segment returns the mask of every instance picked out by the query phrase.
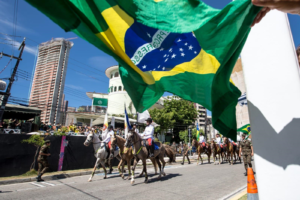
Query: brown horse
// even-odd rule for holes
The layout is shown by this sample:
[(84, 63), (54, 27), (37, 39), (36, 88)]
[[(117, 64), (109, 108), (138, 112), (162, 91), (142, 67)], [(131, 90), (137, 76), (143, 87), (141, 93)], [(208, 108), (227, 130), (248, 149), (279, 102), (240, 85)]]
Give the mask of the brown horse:
[(207, 154), (208, 158), (208, 163), (210, 163), (211, 149), (211, 148), (206, 142), (206, 146), (207, 150), (206, 153), (202, 146), (198, 143), (196, 139), (193, 139), (192, 144), (192, 146), (196, 148), (198, 156), (197, 161), (197, 166), (199, 162), (199, 157), (201, 160), (201, 164), (203, 164), (203, 160), (201, 156), (201, 153), (203, 153)]
[[(116, 145), (120, 148), (119, 154), (121, 158), (118, 168), (120, 175), (124, 180), (125, 178), (124, 173), (123, 175), (125, 163), (127, 163), (128, 171), (129, 171), (129, 175), (127, 178), (128, 181), (130, 179), (131, 169), (131, 160), (132, 160), (134, 156), (132, 147), (127, 148), (124, 144), (125, 144), (126, 140), (123, 138), (119, 136), (115, 136), (111, 138), (111, 151), (113, 151), (114, 150)], [(152, 162), (155, 170), (155, 174), (157, 174), (157, 166), (156, 161), (155, 159), (151, 159)], [(138, 176), (142, 176), (143, 174), (143, 170), (140, 175)], [(122, 169), (121, 171), (121, 167), (122, 165)]]
[(165, 153), (169, 159), (168, 163), (176, 162), (176, 153), (173, 149), (173, 148), (168, 145), (164, 144), (163, 145), (165, 148)]
[(237, 148), (227, 139), (229, 138), (224, 138), (224, 143), (226, 147), (227, 154), (227, 158), (229, 162), (230, 165), (233, 165), (233, 157), (235, 158), (235, 162), (236, 160), (235, 149), (233, 148)]
[[(148, 157), (148, 152), (147, 148), (142, 145), (142, 140), (139, 134), (138, 135), (135, 131), (131, 130), (132, 131), (129, 131), (127, 139), (125, 145), (128, 149), (132, 144), (133, 146), (133, 151), (136, 158), (134, 161), (134, 165), (132, 169), (132, 175), (131, 184), (134, 184), (135, 180), (134, 179), (134, 174), (135, 168), (139, 159), (142, 160), (143, 166), (143, 172), (145, 172), (145, 181), (143, 182), (147, 183), (148, 181), (147, 169), (146, 160)], [(165, 164), (164, 158), (165, 152), (165, 147), (160, 143), (156, 143), (156, 144), (159, 148), (160, 149), (154, 151), (154, 157), (152, 158), (155, 158), (160, 170), (160, 174), (159, 174), (158, 178), (161, 178), (161, 175), (165, 176), (164, 170)], [(151, 145), (154, 145), (154, 141), (153, 144)]]
[[(222, 163), (223, 163), (223, 155), (224, 155), (222, 150), (220, 146), (215, 143), (213, 139), (211, 143), (210, 147), (211, 145), (211, 151), (212, 149), (214, 163), (216, 166), (215, 159), (218, 154), (219, 165)], [(221, 154), (221, 158), (220, 160), (220, 156)], [(222, 162), (221, 161), (222, 158)]]
[(235, 152), (241, 164), (241, 157), (239, 156), (240, 154), (239, 155), (240, 151), (239, 153), (240, 149), (240, 141), (238, 142), (237, 143)]

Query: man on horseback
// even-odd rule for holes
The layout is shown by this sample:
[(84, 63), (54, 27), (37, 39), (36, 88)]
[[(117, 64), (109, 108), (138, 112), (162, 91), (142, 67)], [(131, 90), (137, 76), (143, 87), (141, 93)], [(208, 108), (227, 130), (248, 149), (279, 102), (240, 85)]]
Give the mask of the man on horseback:
[(133, 123), (132, 128), (132, 130), (139, 134), (139, 129), (137, 128), (137, 124), (135, 123)]
[(199, 142), (199, 143), (202, 147), (205, 152), (206, 154), (207, 152), (206, 143), (205, 136), (204, 138), (203, 133), (200, 133)]
[[(144, 131), (141, 135), (144, 143), (144, 147), (145, 145), (148, 151), (148, 154), (150, 154), (149, 158), (150, 157), (154, 157), (154, 146), (153, 142), (154, 136), (154, 126), (150, 123), (152, 123), (152, 119), (150, 118), (149, 117), (146, 121), (147, 125)], [(146, 145), (146, 140), (148, 143), (148, 145)]]
[(114, 135), (113, 127), (111, 124), (108, 128), (108, 132), (105, 139), (101, 142), (104, 142), (105, 144), (105, 146), (108, 153), (108, 158), (111, 154), (112, 153), (110, 149), (111, 149), (111, 137), (115, 136)]
[(223, 146), (223, 142), (222, 138), (221, 138), (219, 133), (217, 133), (216, 136), (216, 142), (221, 148), (225, 153), (226, 149), (224, 145)]

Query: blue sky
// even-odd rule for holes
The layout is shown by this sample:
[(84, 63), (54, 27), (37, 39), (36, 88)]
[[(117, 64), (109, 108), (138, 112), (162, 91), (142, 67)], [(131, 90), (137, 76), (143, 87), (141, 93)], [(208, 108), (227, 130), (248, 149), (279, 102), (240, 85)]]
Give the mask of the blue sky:
[[(108, 56), (87, 42), (82, 39), (78, 38), (73, 40), (74, 45), (70, 52), (70, 57), (65, 85), (67, 86), (65, 90), (66, 98), (69, 102), (69, 106), (73, 106), (77, 107), (83, 105), (90, 105), (91, 101), (84, 93), (88, 91), (94, 92), (106, 93), (108, 89), (108, 79), (105, 75), (104, 72), (107, 67), (118, 64), (112, 57)], [(72, 32), (67, 33), (38, 11), (23, 0), (19, 0), (17, 16), (17, 23), (15, 35), (22, 36), (14, 38), (21, 43), (22, 37), (26, 37), (26, 48), (19, 66), (19, 69), (23, 70), (28, 79), (30, 79), (36, 58), (38, 44), (58, 37), (67, 38), (71, 38), (78, 37)], [(0, 0), (0, 51), (3, 51), (4, 53), (18, 55), (18, 50), (10, 45), (12, 37), (3, 34), (13, 35), (14, 4), (14, 0)], [(25, 101), (29, 96), (30, 81), (23, 79), (19, 78), (13, 85), (11, 93), (13, 97), (17, 97)], [(300, 17), (289, 15), (290, 22), (295, 44), (297, 47), (300, 43)], [(211, 6), (217, 8), (223, 8), (230, 0), (202, 0)], [(12, 61), (4, 71), (0, 74), (0, 78), (5, 78), (10, 76), (15, 61)], [(4, 68), (10, 60), (4, 57), (0, 61), (0, 71)]]

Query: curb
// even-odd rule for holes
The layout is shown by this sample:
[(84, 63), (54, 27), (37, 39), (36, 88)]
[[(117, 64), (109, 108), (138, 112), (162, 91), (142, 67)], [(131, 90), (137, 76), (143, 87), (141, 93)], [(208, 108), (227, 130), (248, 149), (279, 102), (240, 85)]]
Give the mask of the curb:
[[(65, 173), (54, 175), (48, 175), (43, 176), (43, 178), (45, 181), (62, 179), (79, 176), (90, 175), (91, 175), (92, 171), (91, 169), (91, 171), (87, 171), (70, 173)], [(0, 185), (16, 184), (18, 183), (31, 182), (36, 181), (36, 178), (34, 177), (29, 177), (31, 178), (13, 179), (0, 181)], [(182, 161), (182, 157), (176, 157), (176, 162), (177, 164), (181, 163), (178, 161)], [(103, 168), (102, 171), (102, 172), (99, 171), (101, 170), (97, 170), (96, 169), (95, 174), (103, 172)], [(194, 161), (195, 161), (195, 158), (192, 156), (189, 158)], [(140, 169), (143, 167), (141, 166), (137, 166), (136, 169)], [(169, 159), (170, 158), (165, 158), (165, 161), (168, 161)], [(147, 159), (147, 163), (151, 162), (151, 161)], [(126, 169), (126, 168), (127, 167), (123, 168)]]

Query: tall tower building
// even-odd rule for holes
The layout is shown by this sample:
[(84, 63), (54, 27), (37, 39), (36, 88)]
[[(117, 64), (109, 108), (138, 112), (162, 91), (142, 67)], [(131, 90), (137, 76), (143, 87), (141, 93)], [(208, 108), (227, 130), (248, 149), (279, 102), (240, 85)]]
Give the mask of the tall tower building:
[(41, 117), (41, 121), (45, 123), (60, 123), (60, 119), (61, 109), (64, 105), (63, 106), (63, 98), (65, 80), (67, 69), (68, 59), (70, 50), (73, 45), (73, 43), (62, 38), (57, 38), (50, 41), (39, 44), (39, 51), (36, 65), (35, 70), (34, 77), (31, 89), (30, 97), (30, 101), (29, 105), (32, 106), (37, 107), (42, 110)]

